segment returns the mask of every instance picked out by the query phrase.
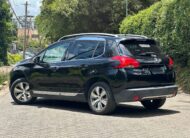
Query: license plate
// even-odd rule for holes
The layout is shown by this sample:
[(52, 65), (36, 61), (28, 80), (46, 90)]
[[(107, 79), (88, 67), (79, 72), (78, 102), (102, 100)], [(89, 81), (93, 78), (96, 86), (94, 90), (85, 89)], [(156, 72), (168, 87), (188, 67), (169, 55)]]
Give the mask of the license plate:
[(154, 73), (155, 75), (158, 74), (165, 74), (166, 67), (155, 67), (157, 68), (152, 68), (150, 69), (153, 75)]

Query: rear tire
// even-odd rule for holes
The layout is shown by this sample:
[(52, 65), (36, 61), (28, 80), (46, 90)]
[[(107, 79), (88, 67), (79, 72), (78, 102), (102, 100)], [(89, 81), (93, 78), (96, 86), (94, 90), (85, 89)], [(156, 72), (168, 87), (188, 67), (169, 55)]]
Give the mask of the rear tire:
[(147, 100), (141, 101), (141, 103), (145, 108), (150, 110), (154, 110), (158, 109), (164, 105), (166, 101), (166, 98), (162, 98), (164, 99), (159, 99)]
[(93, 113), (101, 115), (109, 114), (113, 112), (115, 110), (116, 106), (116, 104), (110, 88), (106, 83), (102, 82), (96, 82), (98, 83), (93, 84), (89, 90), (88, 95), (88, 103), (90, 108), (93, 112)]
[(27, 79), (21, 78), (19, 79), (18, 79), (15, 81), (14, 82), (12, 85), (10, 90), (11, 94), (12, 97), (15, 102), (15, 103), (23, 105), (25, 104), (29, 104), (33, 103), (36, 99), (36, 97), (32, 97), (31, 93), (30, 84), (25, 80)]

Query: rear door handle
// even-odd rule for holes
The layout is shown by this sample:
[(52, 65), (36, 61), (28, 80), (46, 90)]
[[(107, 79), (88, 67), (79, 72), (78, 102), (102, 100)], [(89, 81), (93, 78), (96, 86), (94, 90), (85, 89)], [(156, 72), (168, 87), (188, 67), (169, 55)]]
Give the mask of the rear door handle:
[(82, 64), (81, 67), (83, 68), (87, 68), (89, 66), (85, 64)]
[(84, 64), (83, 64), (80, 66), (82, 70), (84, 70), (89, 67), (88, 65)]

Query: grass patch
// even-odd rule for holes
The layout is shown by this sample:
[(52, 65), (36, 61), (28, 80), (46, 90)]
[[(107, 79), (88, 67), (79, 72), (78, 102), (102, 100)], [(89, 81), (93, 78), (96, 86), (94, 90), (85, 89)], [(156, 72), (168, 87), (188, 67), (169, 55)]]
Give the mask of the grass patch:
[(4, 84), (2, 83), (6, 81), (7, 81), (9, 77), (8, 78), (9, 75), (5, 73), (0, 73), (0, 85)]
[(182, 68), (178, 66), (179, 67), (176, 67), (177, 78), (177, 82), (183, 90), (184, 92), (190, 94), (190, 68), (188, 67), (186, 67)]

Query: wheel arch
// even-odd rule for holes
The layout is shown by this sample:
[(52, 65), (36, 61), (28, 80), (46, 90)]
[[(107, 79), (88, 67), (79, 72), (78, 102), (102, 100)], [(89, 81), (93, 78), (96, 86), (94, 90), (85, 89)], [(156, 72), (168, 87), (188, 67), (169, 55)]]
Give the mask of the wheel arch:
[(25, 78), (26, 80), (26, 75), (21, 71), (17, 71), (13, 73), (10, 78), (10, 88), (14, 82), (18, 79), (21, 78)]
[(84, 87), (85, 97), (87, 100), (88, 92), (91, 86), (95, 83), (99, 82), (103, 82), (107, 84), (109, 86), (110, 86), (110, 82), (106, 79), (102, 77), (95, 77), (90, 79), (85, 83)]

